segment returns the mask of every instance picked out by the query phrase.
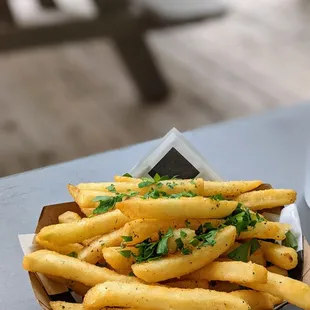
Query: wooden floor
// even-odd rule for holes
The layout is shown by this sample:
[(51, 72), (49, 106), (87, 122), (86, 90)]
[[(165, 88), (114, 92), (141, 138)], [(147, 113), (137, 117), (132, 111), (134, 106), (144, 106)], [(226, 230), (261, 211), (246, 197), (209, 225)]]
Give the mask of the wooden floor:
[(310, 0), (263, 0), (257, 1), (229, 0), (230, 11), (226, 17), (210, 22), (205, 21), (150, 34), (148, 39), (173, 90), (171, 97), (167, 102), (156, 106), (145, 106), (140, 102), (128, 77), (109, 42), (104, 40), (95, 40), (73, 44), (65, 44), (51, 48), (37, 49), (0, 55), (0, 176), (16, 173), (162, 136), (173, 126), (183, 131), (205, 125), (241, 116), (255, 114), (279, 106), (292, 105), (310, 98)]

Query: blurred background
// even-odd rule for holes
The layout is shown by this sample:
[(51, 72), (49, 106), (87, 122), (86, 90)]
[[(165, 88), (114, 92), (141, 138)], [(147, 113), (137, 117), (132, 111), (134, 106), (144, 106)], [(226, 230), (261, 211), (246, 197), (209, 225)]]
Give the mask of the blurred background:
[(183, 131), (239, 117), (256, 114), (277, 107), (297, 104), (310, 98), (310, 0), (304, 0), (139, 0), (0, 0), (0, 177), (125, 146), (161, 136), (174, 126)]

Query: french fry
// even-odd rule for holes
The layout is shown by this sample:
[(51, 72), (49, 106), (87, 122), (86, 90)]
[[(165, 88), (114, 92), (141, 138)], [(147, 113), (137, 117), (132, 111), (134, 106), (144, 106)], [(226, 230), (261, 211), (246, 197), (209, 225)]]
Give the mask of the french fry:
[(211, 281), (214, 280), (225, 281), (237, 283), (241, 284), (252, 283), (267, 283), (267, 270), (262, 266), (255, 264), (251, 263), (247, 263), (236, 261), (230, 261), (228, 262), (214, 262), (192, 273), (185, 276), (184, 279), (205, 280)]
[(59, 223), (64, 223), (75, 222), (81, 220), (81, 217), (76, 213), (71, 211), (67, 211), (65, 212), (58, 217)]
[(106, 306), (121, 307), (135, 307), (145, 309), (150, 309), (154, 310), (160, 308), (161, 310), (180, 309), (203, 310), (207, 309), (228, 310), (233, 309), (244, 310), (248, 310), (249, 307), (244, 300), (226, 293), (200, 289), (193, 289), (171, 288), (163, 286), (147, 285), (139, 283), (135, 284), (115, 282), (106, 282), (91, 289), (85, 296), (83, 304), (86, 310), (90, 310), (99, 309)]
[(266, 260), (264, 256), (263, 252), (261, 248), (257, 249), (251, 256), (250, 254), (249, 260), (250, 262), (266, 267)]
[(80, 282), (88, 286), (94, 286), (97, 284), (107, 281), (121, 281), (125, 282), (138, 281), (135, 277), (129, 277), (117, 274), (113, 271), (103, 267), (99, 267), (82, 261), (78, 259), (47, 250), (40, 250), (24, 256), (23, 262), (23, 268), (28, 271), (35, 272), (39, 272), (45, 274), (64, 278), (70, 280)]
[(291, 227), (289, 224), (285, 224), (276, 222), (264, 221), (266, 222), (261, 222), (256, 224), (254, 228), (248, 228), (248, 231), (241, 232), (239, 236), (237, 236), (237, 239), (241, 240), (242, 239), (253, 239), (251, 238), (268, 239), (283, 240), (287, 237), (286, 236), (285, 234), (289, 231)]
[(200, 249), (195, 248), (190, 255), (176, 254), (163, 258), (144, 263), (136, 264), (132, 265), (132, 270), (137, 277), (147, 282), (159, 282), (174, 278), (177, 278), (183, 275), (188, 274), (210, 263), (217, 258), (231, 246), (235, 240), (236, 234), (236, 230), (234, 226), (228, 226), (216, 234), (215, 239), (216, 243), (212, 246), (207, 246)]
[(240, 289), (240, 286), (238, 284), (234, 283), (232, 283), (224, 281), (215, 281), (214, 285), (213, 282), (213, 281), (209, 283), (210, 287), (210, 289), (216, 290), (217, 291), (226, 292), (230, 293), (229, 292), (235, 291)]
[(169, 199), (165, 198), (151, 199), (128, 199), (117, 204), (117, 208), (123, 212), (127, 216), (132, 219), (147, 218), (167, 219), (190, 218), (212, 218), (216, 219), (225, 217), (232, 213), (236, 208), (238, 203), (235, 201), (217, 201), (209, 198), (199, 197), (183, 198), (177, 199)]
[(115, 194), (108, 191), (107, 192), (92, 190), (82, 190), (75, 186), (70, 184), (68, 184), (68, 190), (70, 194), (73, 198), (75, 202), (79, 205), (80, 208), (95, 208), (99, 205), (99, 201), (93, 201), (94, 198), (98, 196), (114, 196)]
[(61, 301), (51, 301), (50, 304), (52, 310), (84, 310), (83, 304), (71, 303), (69, 303)]
[(88, 246), (93, 242), (101, 237), (102, 236), (97, 236), (93, 237), (89, 239), (87, 239), (81, 242), (85, 247)]
[(123, 229), (124, 228), (120, 228), (102, 236), (92, 242), (79, 253), (78, 256), (79, 259), (87, 262), (93, 264), (95, 264), (102, 259), (102, 247), (118, 246), (121, 244), (122, 240), (122, 236), (124, 236)]
[(46, 275), (48, 278), (58, 283), (64, 284), (64, 285), (72, 290), (81, 296), (84, 296), (90, 288), (90, 287), (82, 283), (70, 280), (59, 277), (48, 275)]
[(186, 191), (194, 193), (198, 195), (203, 195), (204, 187), (204, 182), (202, 178), (191, 180), (170, 180), (160, 181), (160, 186), (157, 186), (157, 184), (153, 184), (139, 188), (138, 183), (126, 182), (112, 182), (92, 183), (82, 183), (77, 185), (77, 187), (82, 193), (86, 190), (89, 191), (98, 191), (102, 192), (101, 195), (104, 195), (104, 192), (109, 192), (108, 187), (112, 185), (117, 193), (126, 193), (129, 191), (135, 191), (141, 195), (145, 194), (153, 189), (157, 189), (166, 193), (169, 195)]
[(73, 252), (78, 253), (83, 249), (83, 246), (82, 245), (78, 243), (74, 243), (65, 245), (56, 245), (48, 241), (42, 239), (38, 237), (38, 234), (35, 239), (36, 243), (42, 247), (42, 248), (60, 253), (61, 254), (68, 254)]
[(279, 267), (286, 270), (290, 270), (296, 267), (298, 263), (298, 258), (297, 253), (294, 249), (270, 242), (260, 241), (260, 244), (264, 254), (266, 260)]
[(127, 177), (125, 176), (120, 176), (116, 175), (115, 177), (114, 175), (114, 181), (117, 182), (135, 183), (139, 183), (142, 182), (142, 179), (138, 178)]
[(115, 229), (122, 227), (129, 219), (118, 210), (113, 210), (113, 211), (93, 217), (89, 218), (84, 218), (77, 222), (58, 224), (47, 226), (41, 229), (38, 235), (38, 238), (59, 245), (64, 245), (83, 241), (83, 240), (107, 233)]
[(95, 208), (80, 208), (81, 212), (87, 217), (94, 216), (98, 216), (95, 214), (93, 214), (93, 210), (94, 212)]
[(209, 289), (209, 282), (206, 280), (174, 280), (172, 281), (168, 281), (163, 284), (169, 287), (184, 288), (194, 289), (195, 288)]
[(296, 193), (294, 190), (284, 189), (265, 189), (267, 190), (254, 191), (242, 194), (235, 198), (235, 200), (242, 203), (247, 207), (252, 210), (259, 210), (272, 208), (276, 207), (290, 204), (296, 201)]
[(288, 276), (288, 271), (277, 266), (273, 266), (275, 265), (267, 267), (267, 269), (270, 273), (271, 272), (284, 276)]
[(295, 280), (288, 277), (276, 274), (277, 273), (268, 272), (268, 276), (267, 283), (263, 284), (256, 283), (246, 284), (245, 286), (249, 287), (255, 290), (269, 293), (282, 299), (282, 300), (286, 300), (290, 303), (299, 307), (303, 309), (307, 309), (310, 308), (310, 288), (307, 284), (300, 281)]
[(251, 310), (260, 310), (273, 309), (274, 307), (282, 302), (281, 298), (277, 297), (274, 296), (268, 293), (262, 292), (258, 292), (250, 290), (239, 290), (229, 293), (232, 295), (240, 298), (244, 300), (251, 308)]
[(224, 182), (210, 181), (204, 181), (204, 191), (203, 196), (211, 196), (220, 194), (226, 197), (232, 196), (236, 196), (254, 189), (261, 185), (263, 182), (259, 180), (256, 180), (252, 181), (228, 181)]
[(137, 248), (133, 247), (122, 248), (118, 247), (107, 247), (102, 249), (103, 258), (104, 258), (107, 263), (108, 264), (117, 272), (121, 274), (128, 275), (131, 271), (131, 267), (134, 262), (134, 258), (132, 256), (128, 258), (127, 258), (120, 254), (121, 251), (130, 251), (135, 254), (138, 254), (139, 250)]

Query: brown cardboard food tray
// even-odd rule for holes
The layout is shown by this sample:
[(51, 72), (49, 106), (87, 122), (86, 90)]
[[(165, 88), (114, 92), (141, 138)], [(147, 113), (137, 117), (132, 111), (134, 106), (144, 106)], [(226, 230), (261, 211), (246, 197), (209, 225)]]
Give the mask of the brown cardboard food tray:
[[(71, 295), (68, 289), (64, 289), (62, 293), (53, 294), (53, 288), (48, 292), (46, 288), (43, 284), (41, 279), (36, 273), (29, 272), (30, 281), (35, 295), (42, 309), (47, 310), (51, 310), (49, 303), (52, 300), (58, 300), (56, 299), (66, 300), (70, 301)], [(35, 233), (38, 233), (43, 227), (54, 224), (58, 224), (58, 216), (66, 211), (72, 211), (78, 213), (82, 217), (84, 216), (81, 212), (78, 206), (75, 202), (68, 202), (54, 205), (50, 205), (43, 207), (36, 228)], [(309, 246), (306, 241), (304, 241), (303, 262), (300, 266), (302, 269), (302, 279), (304, 283), (310, 284), (310, 250)], [(47, 280), (52, 282), (52, 280)]]

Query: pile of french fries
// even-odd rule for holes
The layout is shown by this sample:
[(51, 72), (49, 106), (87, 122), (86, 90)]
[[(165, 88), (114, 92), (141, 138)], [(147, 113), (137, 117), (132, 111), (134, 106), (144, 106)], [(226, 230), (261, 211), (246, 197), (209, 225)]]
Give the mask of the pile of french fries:
[(288, 277), (288, 271), (294, 269), (298, 264), (296, 240), (290, 231), (290, 225), (266, 220), (263, 212), (276, 213), (280, 207), (293, 203), (297, 194), (292, 190), (265, 188), (261, 181), (244, 181), (214, 182), (201, 179), (168, 179), (155, 174), (154, 178), (137, 179), (130, 176), (115, 176), (114, 182), (80, 184), (76, 186), (68, 185), (68, 189), (84, 216), (69, 211), (59, 215), (59, 224), (44, 227), (36, 236), (36, 243), (43, 248), (24, 257), (23, 266), (27, 271), (40, 273), (67, 286), (84, 297), (82, 305), (62, 302), (51, 302), (51, 309), (149, 309), (153, 310), (252, 309), (271, 309), (285, 301), (305, 309), (310, 308), (310, 287), (306, 284)]

